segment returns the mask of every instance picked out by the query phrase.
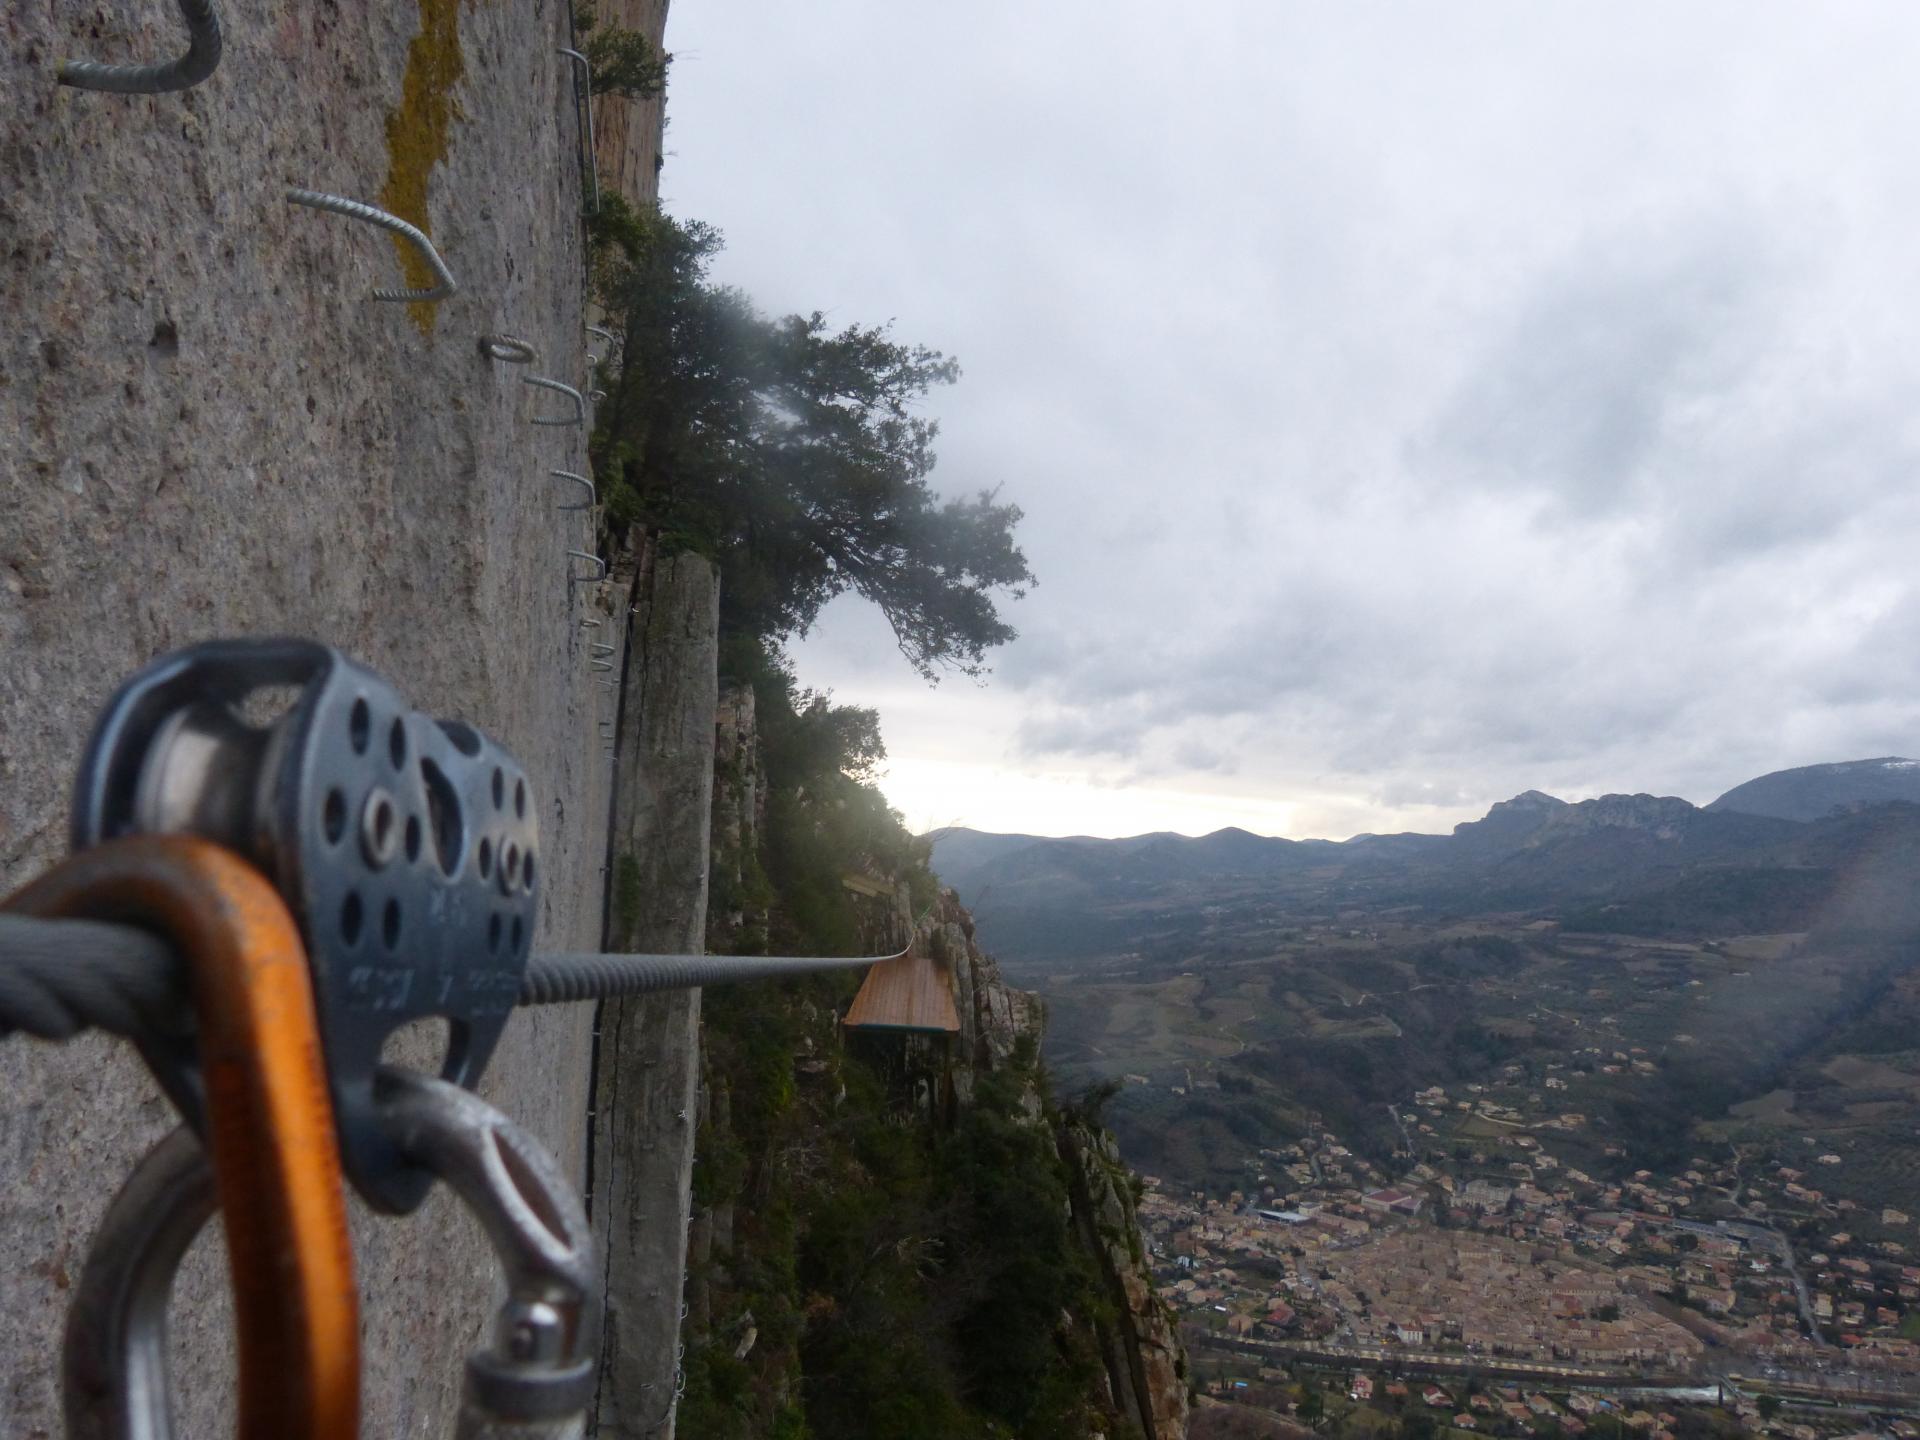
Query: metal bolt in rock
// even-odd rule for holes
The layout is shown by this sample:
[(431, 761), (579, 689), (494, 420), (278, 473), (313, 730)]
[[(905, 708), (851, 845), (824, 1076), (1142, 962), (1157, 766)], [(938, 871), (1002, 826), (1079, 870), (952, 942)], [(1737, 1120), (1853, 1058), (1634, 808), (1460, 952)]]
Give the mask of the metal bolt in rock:
[(569, 579), (576, 582), (595, 583), (604, 579), (607, 574), (607, 563), (598, 556), (587, 552), (570, 549), (566, 552), (570, 558), (586, 560), (598, 567), (594, 575), (581, 575), (569, 568)]

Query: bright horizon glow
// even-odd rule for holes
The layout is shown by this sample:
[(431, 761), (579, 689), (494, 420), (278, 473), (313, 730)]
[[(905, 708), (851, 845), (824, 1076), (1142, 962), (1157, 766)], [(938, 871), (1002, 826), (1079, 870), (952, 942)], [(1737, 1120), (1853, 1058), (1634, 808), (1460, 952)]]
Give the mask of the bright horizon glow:
[[(1135, 784), (1091, 774), (1035, 774), (973, 762), (909, 759), (887, 765), (877, 785), (915, 835), (949, 827), (1050, 838), (1124, 838), (1163, 831), (1194, 838), (1232, 827), (1268, 838), (1346, 840), (1361, 834), (1450, 834), (1455, 824), (1482, 819), (1490, 806), (1377, 808), (1349, 796), (1330, 794), (1291, 801)], [(1082, 818), (1079, 828), (1061, 829), (1058, 817), (1066, 813)], [(1572, 804), (1603, 792), (1557, 794)], [(972, 810), (955, 810), (952, 800), (968, 796)]]

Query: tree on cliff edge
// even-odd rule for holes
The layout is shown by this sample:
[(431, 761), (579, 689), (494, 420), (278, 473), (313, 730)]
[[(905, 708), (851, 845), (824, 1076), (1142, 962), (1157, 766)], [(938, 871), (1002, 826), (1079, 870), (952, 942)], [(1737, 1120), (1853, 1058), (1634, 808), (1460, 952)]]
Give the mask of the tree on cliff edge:
[(732, 629), (781, 638), (806, 631), (827, 601), (850, 589), (880, 606), (908, 660), (929, 680), (943, 667), (978, 675), (987, 650), (1016, 636), (998, 612), (1001, 595), (1021, 596), (1034, 579), (1012, 533), (1022, 513), (991, 490), (943, 501), (928, 487), (938, 424), (914, 411), (922, 396), (959, 378), (958, 363), (927, 347), (900, 344), (883, 325), (830, 330), (821, 314), (767, 318), (741, 292), (711, 283), (707, 267), (722, 242), (712, 228), (619, 208), (600, 225), (602, 289), (625, 320), (621, 372), (601, 415), (594, 451), (612, 522), (645, 524), (673, 542), (711, 554), (721, 566), (724, 614)]

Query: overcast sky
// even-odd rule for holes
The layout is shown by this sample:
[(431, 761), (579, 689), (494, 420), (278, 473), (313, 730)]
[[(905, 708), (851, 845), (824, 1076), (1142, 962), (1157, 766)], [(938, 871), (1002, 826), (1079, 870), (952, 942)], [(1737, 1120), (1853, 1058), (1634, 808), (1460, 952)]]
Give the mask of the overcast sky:
[(673, 214), (717, 223), (729, 240), (716, 272), (774, 311), (824, 309), (835, 322), (895, 320), (897, 336), (957, 355), (966, 375), (930, 405), (943, 427), (936, 486), (953, 494), (998, 485), (1027, 512), (1020, 536), (1041, 585), (1008, 611), (1022, 638), (997, 654), (989, 683), (921, 684), (872, 609), (842, 600), (796, 654), (803, 681), (880, 710), (891, 757), (884, 789), (910, 822), (1062, 834), (1244, 828), (1299, 837), (1447, 827), (1518, 791), (1674, 793), (1702, 803), (1753, 774), (1818, 761), (1920, 752), (1920, 474), (1920, 7), (1904, 3), (1203, 3), (676, 0), (664, 199)]

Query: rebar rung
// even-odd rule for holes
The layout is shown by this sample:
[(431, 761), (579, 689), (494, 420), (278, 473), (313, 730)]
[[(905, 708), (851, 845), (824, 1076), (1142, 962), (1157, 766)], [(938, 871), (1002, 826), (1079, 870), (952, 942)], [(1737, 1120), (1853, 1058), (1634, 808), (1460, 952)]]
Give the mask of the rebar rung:
[(597, 502), (597, 493), (593, 482), (585, 476), (563, 470), (554, 469), (549, 472), (552, 477), (567, 480), (584, 487), (587, 497), (584, 504), (556, 505), (556, 509), (568, 511), (591, 510)]
[(457, 293), (457, 283), (426, 234), (411, 224), (371, 205), (327, 193), (290, 187), (286, 197), (290, 203), (318, 209), (368, 223), (395, 233), (410, 242), (430, 267), (439, 283), (429, 289), (411, 290), (374, 289), (373, 299), (391, 302), (431, 302), (445, 299)]
[(58, 83), (77, 88), (123, 94), (169, 93), (194, 87), (211, 76), (219, 64), (223, 47), (221, 27), (212, 0), (178, 0), (178, 7), (190, 33), (189, 50), (176, 60), (144, 65), (117, 65), (87, 60), (62, 60), (57, 72)]
[(531, 363), (537, 360), (537, 352), (531, 344), (516, 337), (497, 332), (483, 335), (479, 338), (479, 348), (488, 358), (505, 362), (518, 364)]
[(586, 401), (579, 391), (559, 381), (536, 375), (522, 376), (524, 384), (560, 393), (571, 399), (576, 411), (572, 417), (528, 417), (534, 425), (584, 425), (586, 417)]

